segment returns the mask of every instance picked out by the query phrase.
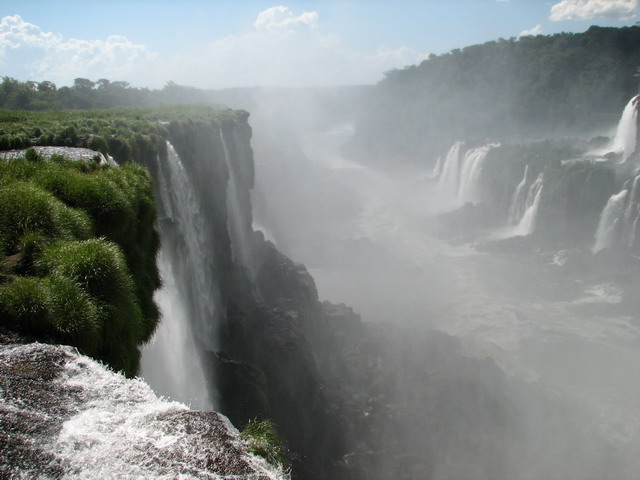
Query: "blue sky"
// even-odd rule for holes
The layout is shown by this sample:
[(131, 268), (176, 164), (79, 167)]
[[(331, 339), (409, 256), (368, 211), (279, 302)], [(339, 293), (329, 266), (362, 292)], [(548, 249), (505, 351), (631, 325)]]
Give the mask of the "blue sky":
[(0, 0), (0, 74), (23, 80), (50, 80), (60, 85), (70, 85), (76, 77), (129, 81), (134, 86), (160, 88), (168, 81), (204, 88), (222, 88), (240, 86), (315, 86), (374, 83), (381, 79), (385, 71), (420, 62), (431, 53), (439, 54), (476, 43), (529, 34), (585, 31), (590, 25), (629, 26), (638, 22), (638, 0), (396, 0), (322, 1), (194, 0), (171, 1), (157, 0), (120, 0), (100, 1)]

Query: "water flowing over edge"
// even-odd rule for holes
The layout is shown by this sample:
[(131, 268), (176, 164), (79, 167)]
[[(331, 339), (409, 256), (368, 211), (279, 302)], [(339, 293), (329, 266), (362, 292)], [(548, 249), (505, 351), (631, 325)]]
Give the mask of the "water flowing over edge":
[[(194, 187), (174, 147), (167, 141), (167, 160), (164, 168), (159, 168), (157, 184), (160, 217), (158, 224), (162, 245), (158, 261), (164, 285), (156, 294), (155, 298), (161, 310), (162, 320), (155, 335), (143, 349), (142, 362), (142, 375), (157, 392), (203, 410), (212, 410), (215, 405), (211, 375), (207, 375), (202, 356), (205, 350), (215, 348), (214, 341), (215, 295), (216, 285), (211, 272), (203, 263), (203, 259), (210, 257), (211, 253), (207, 251), (213, 243), (206, 240), (206, 230), (198, 199), (194, 193)], [(198, 331), (197, 341), (193, 331)]]
[(638, 125), (638, 102), (639, 96), (634, 96), (627, 104), (623, 112), (617, 128), (616, 134), (611, 147), (614, 152), (621, 152), (623, 155), (623, 162), (627, 160), (635, 151), (637, 147)]
[[(43, 368), (50, 361), (50, 383), (37, 384), (22, 398), (17, 399), (9, 395), (0, 402), (2, 410), (22, 421), (34, 422), (40, 419), (44, 424), (38, 435), (34, 436), (30, 448), (46, 453), (38, 461), (38, 471), (22, 471), (24, 478), (60, 478), (59, 474), (49, 475), (50, 471), (61, 471), (63, 478), (98, 480), (106, 478), (139, 478), (172, 479), (202, 478), (214, 480), (226, 478), (261, 479), (287, 478), (283, 472), (245, 451), (238, 432), (225, 417), (214, 412), (195, 412), (180, 403), (159, 398), (142, 379), (127, 379), (89, 358), (81, 355), (72, 347), (32, 343), (23, 345), (0, 345), (0, 367), (10, 372), (17, 365), (24, 369)], [(58, 405), (43, 401), (48, 394)], [(27, 377), (15, 381), (29, 381)], [(44, 388), (48, 393), (38, 392)]]
[(480, 183), (485, 161), (491, 149), (500, 145), (498, 144), (488, 144), (464, 151), (464, 142), (458, 141), (452, 146), (446, 156), (443, 163), (439, 158), (431, 178), (438, 176), (438, 189), (441, 194), (458, 204), (462, 204), (467, 202), (478, 203), (481, 199)]

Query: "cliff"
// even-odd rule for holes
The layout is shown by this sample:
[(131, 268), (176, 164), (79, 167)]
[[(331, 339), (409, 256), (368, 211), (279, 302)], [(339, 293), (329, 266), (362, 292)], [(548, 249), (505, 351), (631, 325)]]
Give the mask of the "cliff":
[[(148, 261), (156, 258), (158, 243), (157, 225), (169, 277), (186, 312), (186, 318), (205, 377), (204, 386), (217, 409), (241, 429), (254, 419), (273, 419), (292, 453), (294, 472), (303, 478), (327, 478), (333, 462), (349, 450), (343, 445), (337, 395), (327, 389), (318, 368), (318, 356), (325, 355), (326, 319), (313, 282), (306, 269), (283, 256), (252, 227), (250, 191), (253, 186), (253, 159), (250, 144), (251, 130), (244, 112), (217, 112), (203, 107), (109, 112), (29, 115), (21, 112), (3, 113), (3, 144), (14, 146), (54, 146), (92, 148), (102, 156), (74, 161), (59, 158), (45, 159), (34, 151), (26, 151), (27, 158), (3, 161), (3, 168), (27, 170), (52, 204), (60, 213), (52, 217), (67, 219), (69, 208), (87, 224), (86, 233), (73, 223), (70, 234), (65, 223), (49, 227), (56, 233), (43, 249), (28, 246), (19, 238), (6, 238), (3, 284), (0, 288), (0, 308), (12, 315), (3, 317), (5, 327), (47, 342), (69, 344), (133, 376), (138, 370), (139, 347), (152, 336), (158, 311), (150, 296), (159, 285), (157, 266)], [(97, 307), (59, 311), (57, 299), (48, 293), (59, 290), (54, 276), (63, 268), (56, 264), (66, 241), (77, 249), (96, 242), (111, 252), (120, 277), (104, 279), (98, 275), (87, 280), (70, 258), (64, 279), (71, 289), (82, 287), (79, 298)], [(140, 294), (129, 300), (134, 310), (148, 313), (148, 326), (128, 343), (135, 362), (119, 363), (119, 357), (106, 351), (110, 341), (115, 345), (134, 331), (134, 314), (123, 314), (121, 301), (109, 302), (115, 287)], [(26, 284), (42, 296), (42, 309), (36, 304), (36, 317), (13, 302), (15, 286)], [(113, 318), (97, 326), (81, 312), (101, 311), (102, 306)], [(117, 210), (108, 207), (131, 189), (131, 201)], [(152, 184), (142, 169), (131, 162), (146, 166), (154, 181), (155, 204), (149, 203)], [(2, 225), (7, 236), (17, 220), (8, 213)], [(74, 326), (74, 332), (58, 326), (64, 314)], [(101, 166), (101, 158), (120, 164), (120, 168)], [(163, 323), (175, 320), (173, 312), (163, 312)], [(25, 315), (33, 326), (46, 322), (46, 328), (25, 327)], [(90, 341), (92, 328), (104, 336)], [(52, 358), (70, 353), (50, 350)], [(165, 376), (177, 366), (166, 364)], [(189, 376), (195, 372), (181, 370), (178, 375)], [(91, 185), (104, 176), (106, 184)], [(56, 179), (49, 182), (43, 170)], [(82, 185), (67, 185), (74, 179)], [(12, 183), (6, 191), (17, 191)], [(57, 421), (54, 431), (66, 420)], [(43, 372), (34, 368), (35, 377)]]
[[(251, 133), (246, 113), (195, 108), (178, 108), (52, 115), (7, 114), (2, 134), (34, 145), (59, 144), (76, 147), (95, 147), (122, 167), (101, 166), (95, 161), (44, 160), (30, 152), (26, 160), (3, 163), (36, 173), (48, 164), (54, 172), (61, 164), (80, 173), (55, 177), (119, 175), (113, 172), (143, 171), (130, 161), (146, 166), (153, 180), (155, 224), (161, 242), (157, 262), (164, 285), (154, 293), (163, 318), (150, 341), (143, 345), (142, 374), (157, 391), (219, 412), (240, 430), (255, 420), (270, 419), (288, 446), (292, 477), (306, 479), (471, 478), (514, 478), (526, 456), (527, 469), (546, 479), (560, 463), (539, 461), (554, 456), (543, 438), (527, 438), (522, 421), (526, 412), (512, 399), (522, 391), (493, 361), (467, 358), (454, 338), (414, 325), (406, 328), (366, 324), (349, 306), (320, 302), (314, 281), (305, 267), (286, 257), (252, 227), (251, 195), (254, 179)], [(31, 330), (23, 332), (51, 345), (2, 346), (4, 380), (0, 419), (3, 423), (2, 451), (10, 474), (40, 470), (53, 477), (63, 470), (79, 477), (99, 478), (110, 473), (92, 471), (107, 455), (126, 457), (113, 471), (172, 478), (179, 472), (187, 477), (281, 475), (245, 453), (235, 431), (216, 413), (191, 411), (174, 403), (159, 401), (138, 379), (128, 383), (57, 343), (72, 343), (82, 350), (86, 336), (62, 337)], [(0, 297), (17, 278), (25, 258), (47, 275), (56, 274), (57, 245), (27, 251), (17, 242), (6, 253)], [(62, 235), (90, 235), (80, 228), (82, 213), (54, 215), (54, 219), (77, 218), (49, 227)], [(63, 190), (51, 189), (53, 211), (71, 208)], [(79, 298), (108, 300), (109, 285), (102, 283)], [(119, 215), (104, 224), (125, 236), (135, 222), (124, 222)], [(33, 419), (46, 418), (47, 435), (41, 438), (33, 433)], [(561, 419), (563, 412), (557, 405), (544, 403), (544, 415)], [(115, 397), (111, 411), (96, 404), (98, 396)], [(137, 263), (126, 260), (134, 292)], [(146, 247), (119, 248), (124, 259)], [(505, 451), (503, 439), (517, 438), (517, 445)], [(101, 424), (90, 417), (100, 407), (99, 419), (114, 420)], [(79, 460), (67, 456), (67, 448), (78, 449)], [(141, 187), (137, 182), (121, 181), (122, 188)], [(567, 444), (585, 432), (570, 431)], [(96, 239), (69, 238), (73, 245)], [(142, 191), (149, 193), (150, 177), (146, 177)], [(133, 343), (136, 354), (146, 336)], [(569, 455), (581, 466), (580, 452)], [(146, 433), (140, 437), (134, 427), (142, 426)], [(156, 231), (148, 224), (140, 234)], [(3, 343), (26, 342), (11, 337)], [(119, 392), (133, 391), (133, 398)], [(17, 330), (11, 321), (5, 328)]]

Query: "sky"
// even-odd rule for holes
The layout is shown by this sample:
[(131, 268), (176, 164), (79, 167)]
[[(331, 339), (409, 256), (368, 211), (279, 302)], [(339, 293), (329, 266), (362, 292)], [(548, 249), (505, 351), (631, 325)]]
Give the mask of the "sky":
[(59, 86), (72, 84), (76, 77), (125, 81), (136, 87), (161, 88), (169, 82), (201, 88), (272, 86), (292, 87), (373, 84), (382, 79), (386, 71), (419, 63), (429, 56), (492, 40), (530, 35), (585, 31), (592, 25), (623, 27), (638, 23), (638, 0), (326, 0), (322, 1), (284, 0), (101, 0), (0, 0), (0, 75), (22, 80), (51, 81)]

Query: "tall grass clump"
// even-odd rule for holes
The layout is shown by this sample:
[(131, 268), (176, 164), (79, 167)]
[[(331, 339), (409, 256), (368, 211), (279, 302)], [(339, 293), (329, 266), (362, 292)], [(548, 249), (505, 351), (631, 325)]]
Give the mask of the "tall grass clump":
[(19, 240), (27, 233), (38, 233), (46, 237), (70, 239), (77, 238), (87, 238), (93, 233), (93, 226), (90, 218), (85, 212), (71, 208), (58, 199), (52, 194), (30, 183), (22, 182), (13, 182), (0, 187), (0, 238), (3, 243), (5, 255), (15, 253), (19, 246)]
[(136, 375), (139, 364), (139, 346), (150, 338), (158, 322), (159, 312), (153, 300), (153, 292), (160, 284), (156, 262), (159, 240), (154, 225), (156, 214), (151, 177), (142, 167), (131, 165), (115, 168), (57, 157), (45, 160), (32, 151), (23, 158), (7, 161), (0, 159), (0, 325), (21, 331), (45, 340), (67, 343), (129, 375)]
[(19, 277), (7, 284), (0, 287), (0, 318), (3, 326), (32, 335), (36, 335), (49, 331), (48, 319), (50, 304), (50, 292), (47, 284), (42, 278)]
[(261, 420), (254, 419), (248, 423), (241, 433), (241, 437), (244, 441), (249, 452), (264, 459), (272, 465), (285, 469), (289, 468), (288, 450), (283, 440), (278, 433), (276, 426), (272, 420)]
[[(135, 291), (135, 287), (121, 249), (114, 243), (101, 238), (93, 238), (88, 240), (60, 242), (52, 245), (44, 250), (38, 262), (38, 266), (42, 275), (49, 275), (53, 278), (65, 279), (80, 287), (98, 307), (101, 332), (100, 340), (101, 346), (96, 353), (99, 358), (111, 364), (118, 364), (126, 373), (135, 373), (139, 361), (138, 343), (143, 336), (144, 319)], [(76, 308), (76, 304), (70, 304), (68, 308)]]

